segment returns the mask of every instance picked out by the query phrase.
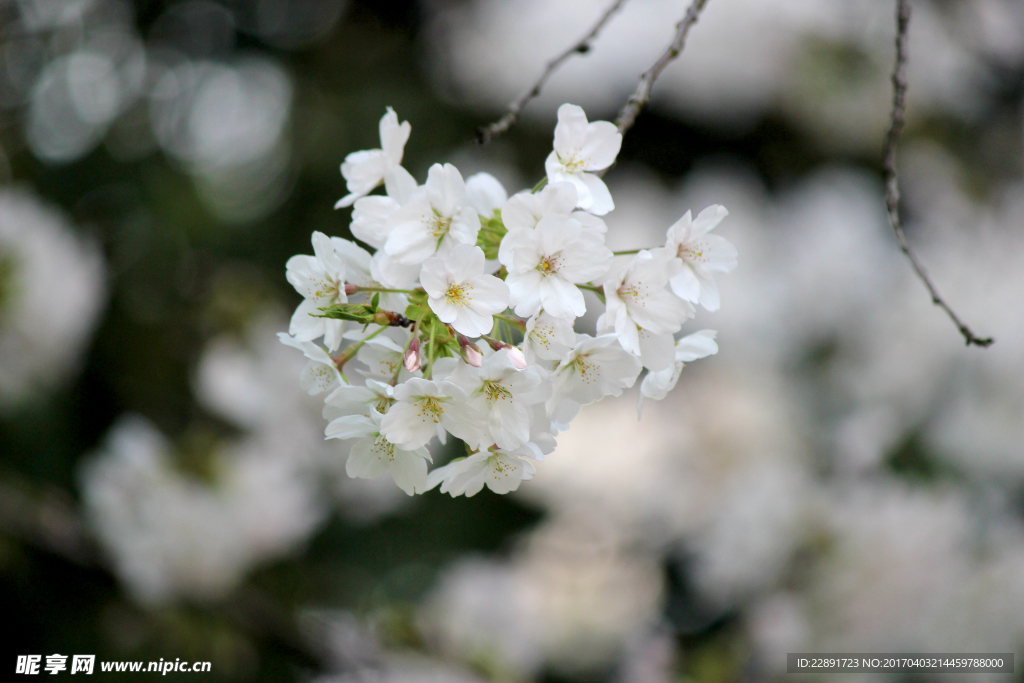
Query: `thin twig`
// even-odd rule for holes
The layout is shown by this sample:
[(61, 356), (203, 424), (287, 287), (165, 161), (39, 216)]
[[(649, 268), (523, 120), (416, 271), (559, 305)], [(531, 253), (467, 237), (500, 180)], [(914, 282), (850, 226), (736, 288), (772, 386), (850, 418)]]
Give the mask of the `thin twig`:
[(896, 7), (897, 32), (896, 39), (896, 60), (892, 76), (893, 90), (893, 106), (890, 126), (883, 149), (884, 159), (883, 165), (886, 187), (885, 200), (889, 221), (901, 250), (910, 262), (917, 275), (927, 288), (933, 303), (943, 309), (964, 337), (966, 344), (987, 347), (993, 343), (993, 338), (978, 338), (943, 299), (930, 279), (925, 269), (911, 249), (899, 218), (899, 192), (896, 169), (896, 145), (905, 120), (905, 98), (907, 86), (906, 75), (908, 29), (911, 11), (907, 0), (897, 0)]
[(540, 94), (542, 88), (553, 73), (570, 57), (574, 54), (586, 54), (591, 48), (591, 43), (616, 12), (622, 7), (626, 0), (614, 0), (587, 34), (572, 46), (548, 62), (543, 72), (534, 84), (526, 90), (514, 101), (510, 103), (508, 111), (498, 120), (488, 125), (479, 127), (477, 131), (477, 140), (479, 144), (485, 144), (495, 137), (505, 132), (515, 124), (522, 110), (529, 102)]
[(689, 29), (696, 23), (705, 5), (708, 0), (693, 0), (684, 17), (676, 26), (676, 33), (669, 47), (659, 58), (652, 67), (641, 76), (639, 85), (620, 113), (615, 122), (619, 132), (624, 134), (634, 123), (636, 118), (644, 107), (648, 104), (651, 90), (655, 81), (670, 62), (674, 60), (682, 52)]

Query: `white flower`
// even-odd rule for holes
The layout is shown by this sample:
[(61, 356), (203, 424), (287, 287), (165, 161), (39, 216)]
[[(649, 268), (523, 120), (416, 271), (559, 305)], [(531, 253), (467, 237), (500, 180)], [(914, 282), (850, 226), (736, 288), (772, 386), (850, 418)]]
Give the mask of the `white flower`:
[(623, 349), (616, 335), (604, 335), (594, 338), (587, 335), (578, 335), (578, 342), (575, 347), (555, 368), (555, 384), (553, 394), (547, 405), (550, 413), (566, 398), (580, 405), (587, 405), (608, 396), (619, 396), (625, 388), (632, 387), (642, 368), (640, 361), (633, 355)]
[(538, 314), (531, 317), (527, 322), (523, 344), (527, 361), (533, 363), (537, 358), (549, 361), (562, 359), (575, 345), (575, 336), (572, 325), (564, 319), (553, 316), (542, 309)]
[(502, 209), (502, 220), (507, 230), (533, 229), (544, 216), (554, 213), (568, 215), (575, 210), (578, 200), (578, 194), (573, 184), (569, 182), (555, 182), (547, 185), (536, 193), (528, 191), (521, 192), (508, 199)]
[(524, 445), (532, 451), (532, 456), (535, 460), (542, 461), (544, 457), (554, 451), (556, 446), (556, 441), (554, 437), (554, 427), (552, 419), (543, 403), (537, 403), (531, 407), (529, 441)]
[(99, 248), (92, 240), (80, 239), (63, 214), (40, 199), (27, 188), (5, 183), (0, 188), (0, 415), (17, 409), (68, 379), (77, 370), (106, 299), (106, 268)]
[(410, 496), (427, 490), (427, 462), (432, 460), (426, 448), (403, 449), (398, 447), (381, 434), (382, 417), (377, 411), (371, 411), (370, 415), (351, 415), (339, 418), (330, 423), (326, 431), (327, 439), (359, 439), (352, 446), (346, 465), (346, 473), (353, 478), (375, 479), (386, 471), (390, 473), (397, 486)]
[(545, 162), (547, 178), (550, 183), (566, 181), (573, 183), (578, 193), (578, 207), (597, 215), (604, 215), (614, 208), (613, 200), (604, 182), (596, 175), (590, 172), (606, 169), (613, 163), (621, 147), (622, 137), (613, 124), (605, 121), (589, 123), (581, 107), (564, 103), (558, 110), (558, 121), (554, 135), (554, 149)]
[(376, 411), (382, 415), (386, 413), (395, 400), (392, 386), (372, 379), (367, 379), (364, 386), (348, 385), (343, 385), (334, 390), (325, 400), (325, 405), (323, 411), (324, 418), (332, 421), (345, 416), (358, 415), (370, 416), (372, 411)]
[(401, 164), (405, 146), (411, 131), (411, 125), (407, 122), (398, 123), (398, 117), (389, 106), (379, 125), (379, 131), (382, 149), (367, 150), (350, 153), (341, 166), (341, 172), (347, 183), (347, 187), (350, 193), (336, 203), (335, 208), (350, 206), (358, 199), (368, 194)]
[(637, 408), (639, 418), (642, 412), (642, 408), (645, 397), (654, 400), (662, 400), (676, 385), (685, 363), (712, 355), (717, 353), (718, 347), (715, 341), (717, 332), (713, 330), (702, 330), (687, 336), (675, 343), (674, 350), (675, 363), (664, 370), (648, 373), (641, 385)]
[(502, 349), (486, 359), (479, 369), (461, 362), (447, 379), (467, 392), (469, 405), (487, 418), (487, 430), (479, 446), (485, 448), (493, 444), (503, 449), (519, 448), (530, 439), (530, 411), (528, 406), (544, 402), (550, 393), (550, 384), (542, 381), (539, 368), (532, 366), (520, 371), (513, 362), (507, 349)]
[(498, 495), (517, 490), (522, 481), (532, 479), (536, 471), (534, 465), (529, 459), (533, 453), (528, 449), (523, 447), (512, 451), (496, 450), (486, 450), (475, 453), (464, 459), (453, 462), (430, 473), (427, 480), (427, 491), (441, 483), (440, 491), (454, 497), (465, 494), (468, 498), (477, 494), (485, 485)]
[(311, 341), (322, 335), (329, 351), (335, 351), (340, 345), (345, 321), (316, 317), (320, 308), (334, 304), (347, 302), (344, 285), (347, 276), (342, 258), (336, 251), (330, 238), (319, 232), (313, 232), (312, 241), (315, 256), (297, 255), (290, 258), (286, 265), (288, 281), (305, 299), (297, 308), (291, 320), (289, 333), (301, 341)]
[[(502, 222), (508, 232), (523, 230), (534, 230), (541, 219), (550, 214), (568, 215), (581, 222), (583, 234), (603, 244), (607, 227), (603, 220), (583, 211), (574, 211), (578, 198), (578, 194), (573, 184), (568, 182), (559, 182), (547, 185), (537, 193), (527, 191), (516, 194), (505, 203), (501, 211)], [(503, 263), (512, 259), (504, 240), (499, 249), (499, 260)]]
[(457, 245), (446, 258), (429, 258), (423, 262), (420, 278), (428, 297), (428, 304), (441, 321), (452, 325), (455, 330), (470, 337), (478, 337), (488, 333), (492, 329), (493, 320), (492, 316), (506, 309), (509, 302), (509, 288), (504, 282), (493, 276), (484, 274), (485, 256), (479, 247), (471, 245)]
[(419, 263), (436, 253), (444, 255), (457, 244), (475, 245), (480, 227), (479, 214), (466, 202), (466, 186), (459, 171), (450, 164), (435, 164), (429, 169), (424, 198), (398, 209), (389, 218), (386, 229), (388, 234), (384, 249), (400, 263), (407, 265)]
[(355, 202), (350, 229), (353, 236), (377, 249), (382, 249), (388, 237), (388, 220), (400, 208), (423, 198), (425, 189), (418, 186), (417, 182), (404, 168), (399, 166), (386, 176), (385, 181), (386, 195), (375, 195), (362, 198)]
[[(335, 251), (341, 259), (345, 267), (346, 282), (361, 287), (390, 288), (398, 288), (407, 289), (412, 287), (418, 273), (413, 273), (410, 280), (406, 275), (406, 280), (399, 284), (395, 284), (381, 274), (379, 267), (374, 261), (374, 256), (352, 241), (337, 237), (332, 237), (331, 241)], [(401, 312), (408, 306), (408, 300), (404, 294), (388, 292), (380, 292), (380, 307), (386, 310)]]
[(691, 214), (688, 210), (685, 215), (668, 229), (666, 248), (683, 262), (683, 267), (670, 281), (672, 289), (679, 297), (700, 305), (710, 312), (718, 310), (720, 302), (718, 289), (712, 275), (715, 271), (725, 273), (733, 271), (737, 264), (737, 250), (733, 244), (721, 236), (708, 234), (729, 212), (721, 205), (712, 205), (701, 211), (695, 220), (691, 220)]
[(394, 395), (397, 402), (384, 417), (381, 424), (383, 434), (402, 449), (412, 450), (423, 446), (436, 434), (439, 426), (468, 443), (478, 443), (484, 426), (484, 417), (467, 405), (465, 392), (453, 383), (445, 381), (435, 381), (413, 378), (394, 388)]
[(508, 199), (507, 192), (498, 180), (488, 173), (480, 172), (466, 179), (466, 202), (476, 210), (478, 214), (487, 218), (491, 217), (504, 206)]
[(380, 335), (368, 340), (357, 352), (356, 359), (369, 367), (366, 371), (357, 371), (366, 377), (383, 381), (390, 381), (398, 371), (398, 378), (400, 382), (420, 374), (410, 374), (403, 367), (403, 351), (409, 335), (408, 331), (395, 328), (391, 328)]
[(300, 375), (300, 387), (311, 395), (316, 395), (332, 389), (341, 384), (345, 384), (336, 365), (328, 353), (315, 343), (308, 341), (300, 341), (282, 332), (277, 335), (282, 344), (301, 350), (309, 361)]
[(586, 307), (582, 293), (576, 286), (602, 276), (606, 273), (613, 254), (601, 243), (583, 234), (583, 226), (577, 219), (557, 214), (550, 214), (541, 219), (534, 230), (517, 230), (505, 236), (507, 260), (502, 261), (509, 273), (506, 282), (509, 286), (511, 302), (519, 316), (532, 316), (542, 308), (555, 317), (572, 319), (585, 313)]
[[(692, 305), (676, 296), (666, 288), (669, 280), (681, 267), (678, 259), (666, 250), (659, 250), (655, 253), (642, 249), (632, 260), (603, 286), (606, 299), (606, 312), (597, 323), (599, 332), (615, 331), (624, 349), (643, 358), (645, 366), (660, 371), (671, 364), (672, 335), (680, 329), (683, 322), (695, 313)], [(650, 342), (642, 346), (641, 341)], [(668, 353), (658, 353), (659, 349)]]

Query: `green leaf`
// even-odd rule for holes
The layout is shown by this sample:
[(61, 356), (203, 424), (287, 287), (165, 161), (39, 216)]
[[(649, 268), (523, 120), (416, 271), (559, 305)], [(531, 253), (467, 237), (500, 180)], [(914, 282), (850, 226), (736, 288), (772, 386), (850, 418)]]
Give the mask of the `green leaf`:
[(430, 320), (431, 332), (435, 338), (439, 339), (448, 336), (447, 326), (436, 317), (432, 316)]
[(406, 318), (415, 321), (419, 321), (428, 312), (424, 307), (414, 304), (410, 304), (406, 309), (404, 314)]
[(371, 310), (375, 312), (379, 309), (380, 293), (378, 292), (373, 295), (371, 300), (370, 305)]
[(346, 320), (358, 322), (366, 324), (372, 321), (373, 314), (366, 305), (360, 304), (336, 304), (324, 308), (320, 308), (321, 315), (315, 317)]

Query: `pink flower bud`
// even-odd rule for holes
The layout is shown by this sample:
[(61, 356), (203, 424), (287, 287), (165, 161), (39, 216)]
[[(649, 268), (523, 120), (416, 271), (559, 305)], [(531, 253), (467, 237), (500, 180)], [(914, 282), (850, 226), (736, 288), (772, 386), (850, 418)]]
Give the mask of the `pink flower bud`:
[(404, 358), (404, 367), (410, 372), (414, 372), (420, 369), (421, 365), (420, 361), (419, 346), (418, 339), (413, 339), (405, 353)]
[(459, 345), (464, 359), (467, 363), (473, 367), (481, 367), (483, 359), (482, 355), (476, 344), (472, 342), (463, 334), (457, 334), (457, 340)]
[(346, 296), (350, 296), (356, 293), (360, 290), (359, 286), (354, 284), (345, 284), (344, 289)]
[(527, 362), (522, 351), (517, 347), (509, 345), (505, 348), (508, 348), (508, 356), (517, 370), (524, 370), (527, 366)]

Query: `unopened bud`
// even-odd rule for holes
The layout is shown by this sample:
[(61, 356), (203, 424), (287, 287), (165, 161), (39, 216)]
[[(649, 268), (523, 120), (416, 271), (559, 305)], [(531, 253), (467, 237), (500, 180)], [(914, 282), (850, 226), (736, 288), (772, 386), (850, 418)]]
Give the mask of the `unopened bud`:
[(346, 296), (350, 296), (360, 291), (360, 286), (353, 284), (345, 284), (344, 289)]
[(527, 366), (527, 362), (523, 353), (518, 347), (510, 345), (505, 348), (508, 348), (508, 356), (517, 370), (524, 370)]
[(413, 339), (410, 343), (404, 355), (404, 367), (410, 372), (414, 372), (420, 369), (421, 365), (420, 361), (419, 346), (418, 339)]
[(458, 334), (457, 338), (464, 360), (470, 365), (477, 368), (481, 367), (483, 361), (483, 357), (478, 346), (469, 340), (465, 335)]

